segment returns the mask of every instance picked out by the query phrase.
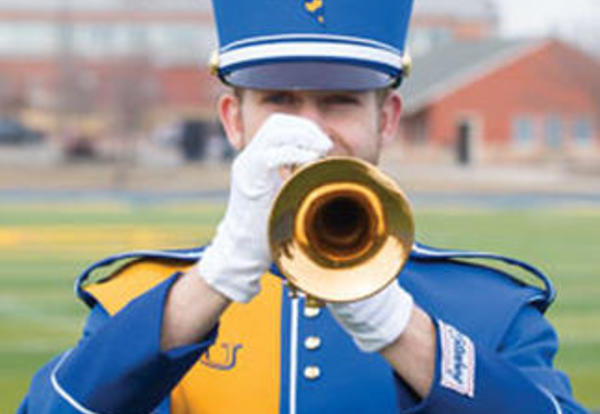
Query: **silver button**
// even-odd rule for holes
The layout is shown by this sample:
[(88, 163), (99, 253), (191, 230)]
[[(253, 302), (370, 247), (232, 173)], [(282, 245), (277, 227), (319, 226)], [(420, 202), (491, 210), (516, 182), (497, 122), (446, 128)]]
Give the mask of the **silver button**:
[(304, 377), (309, 380), (315, 380), (319, 378), (321, 374), (320, 368), (317, 366), (306, 366), (304, 370)]
[(304, 316), (307, 318), (313, 318), (317, 317), (320, 314), (321, 310), (321, 309), (317, 307), (306, 307), (305, 305), (304, 310)]
[(304, 344), (305, 348), (309, 350), (314, 350), (320, 347), (321, 345), (321, 338), (320, 338), (316, 336), (310, 336), (305, 339)]

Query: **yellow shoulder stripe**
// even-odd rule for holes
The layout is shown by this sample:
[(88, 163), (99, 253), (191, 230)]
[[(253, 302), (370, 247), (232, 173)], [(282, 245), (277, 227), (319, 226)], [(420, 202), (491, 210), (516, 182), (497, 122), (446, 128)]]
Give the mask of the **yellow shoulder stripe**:
[(113, 274), (109, 279), (85, 287), (84, 290), (91, 294), (106, 310), (111, 316), (116, 313), (134, 299), (161, 283), (178, 271), (186, 272), (192, 265), (184, 262), (169, 260), (146, 259), (132, 262), (126, 265)]

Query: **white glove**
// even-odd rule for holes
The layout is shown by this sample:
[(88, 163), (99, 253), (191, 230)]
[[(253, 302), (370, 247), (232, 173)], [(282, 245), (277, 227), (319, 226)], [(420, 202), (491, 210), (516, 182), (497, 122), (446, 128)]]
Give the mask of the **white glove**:
[(348, 303), (331, 303), (327, 305), (337, 321), (353, 339), (359, 349), (365, 352), (377, 352), (394, 342), (403, 333), (407, 326), (413, 310), (413, 297), (408, 293), (395, 281), (380, 292), (373, 296), (360, 301)]
[(248, 303), (260, 290), (260, 277), (269, 267), (271, 260), (268, 243), (268, 217), (273, 200), (282, 183), (279, 171), (281, 167), (301, 165), (321, 158), (332, 149), (333, 144), (326, 134), (313, 122), (304, 118), (281, 114), (274, 114), (267, 119), (245, 149), (241, 152), (233, 163), (230, 194), (228, 205), (225, 215), (218, 227), (216, 235), (211, 244), (205, 251), (198, 265), (198, 272), (206, 281), (212, 287), (234, 301)]

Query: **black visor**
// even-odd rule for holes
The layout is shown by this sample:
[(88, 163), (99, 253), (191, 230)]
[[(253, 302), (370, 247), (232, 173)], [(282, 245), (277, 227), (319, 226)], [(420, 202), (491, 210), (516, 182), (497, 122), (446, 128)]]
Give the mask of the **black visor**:
[(357, 91), (378, 89), (393, 86), (396, 82), (396, 78), (378, 70), (346, 63), (332, 62), (312, 62), (274, 62), (246, 67), (235, 70), (223, 76), (223, 80), (230, 85), (243, 88), (269, 90), (346, 90)]

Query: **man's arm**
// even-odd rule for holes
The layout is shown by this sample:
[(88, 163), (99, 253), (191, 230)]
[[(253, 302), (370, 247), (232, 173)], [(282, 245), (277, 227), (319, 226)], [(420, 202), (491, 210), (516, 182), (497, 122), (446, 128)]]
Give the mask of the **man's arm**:
[(217, 323), (220, 317), (230, 304), (231, 300), (209, 286), (199, 274), (197, 268), (195, 267), (180, 278), (173, 286), (167, 298), (163, 319), (161, 335), (161, 350), (168, 351), (180, 347), (197, 343), (209, 333)]
[(165, 350), (194, 343), (205, 336), (216, 323), (231, 301), (248, 303), (259, 291), (259, 278), (270, 266), (271, 260), (267, 237), (268, 217), (272, 202), (282, 182), (280, 172), (283, 168), (316, 160), (329, 152), (333, 144), (327, 135), (315, 124), (305, 119), (289, 115), (273, 114), (262, 126), (233, 164), (231, 190), (227, 211), (210, 246), (205, 250), (203, 258), (197, 266), (176, 283), (167, 300), (161, 338), (161, 348)]
[(398, 391), (402, 396), (403, 409), (414, 413), (457, 413), (474, 414), (483, 412), (498, 413), (582, 413), (586, 412), (574, 400), (566, 377), (552, 368), (553, 358), (558, 347), (557, 337), (552, 327), (533, 304), (527, 303), (518, 311), (502, 342), (492, 349), (489, 344), (483, 346), (453, 326), (451, 321), (436, 320), (422, 310), (398, 283), (393, 283), (372, 297), (357, 302), (329, 304), (332, 314), (351, 336), (358, 347), (365, 352), (379, 352), (393, 368), (398, 379)]
[(558, 342), (553, 329), (534, 305), (527, 305), (519, 312), (498, 350), (491, 350), (479, 345), (463, 334), (443, 322), (434, 324), (429, 316), (416, 306), (405, 332), (391, 344), (379, 352), (390, 364), (400, 379), (421, 397), (414, 407), (402, 407), (416, 413), (435, 413), (458, 412), (467, 414), (484, 412), (495, 413), (586, 413), (585, 409), (575, 402), (566, 376), (552, 368), (552, 359), (558, 347)]
[(430, 317), (423, 311), (419, 307), (415, 306), (406, 329), (402, 335), (389, 345), (381, 350), (380, 354), (385, 358), (399, 376), (404, 379), (419, 396), (423, 398), (429, 393), (434, 379), (434, 365), (436, 357), (436, 331)]
[[(168, 403), (166, 397), (195, 363), (206, 349), (214, 343), (218, 328), (213, 327), (200, 339), (189, 344), (165, 350), (161, 349), (163, 323), (167, 300), (177, 285), (185, 288), (187, 278), (177, 273), (170, 278), (131, 302), (112, 317), (100, 304), (95, 305), (88, 319), (83, 337), (75, 347), (51, 361), (35, 375), (21, 412), (40, 414), (61, 413), (93, 413), (114, 412), (135, 414), (151, 412), (162, 403)], [(218, 313), (218, 306), (205, 308), (209, 317), (194, 326), (212, 327), (212, 313), (206, 309), (211, 308)], [(197, 301), (205, 302), (201, 296)]]

